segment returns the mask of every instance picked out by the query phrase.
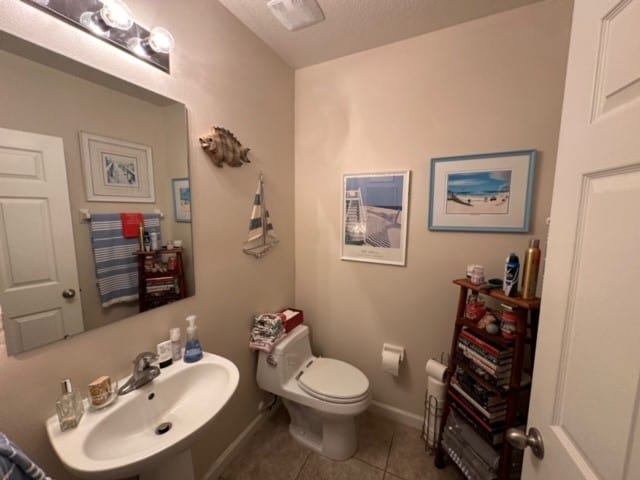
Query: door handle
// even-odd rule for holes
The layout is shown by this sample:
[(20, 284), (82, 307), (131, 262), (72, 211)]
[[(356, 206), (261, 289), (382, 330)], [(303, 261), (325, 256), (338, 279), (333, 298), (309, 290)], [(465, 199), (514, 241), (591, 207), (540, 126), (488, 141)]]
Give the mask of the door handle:
[(66, 289), (62, 291), (62, 296), (67, 299), (71, 299), (71, 298), (75, 297), (76, 293), (74, 289)]
[(538, 429), (531, 427), (526, 434), (521, 430), (514, 428), (508, 429), (506, 433), (506, 439), (509, 444), (515, 448), (523, 450), (527, 447), (531, 448), (532, 452), (537, 458), (542, 459), (544, 458), (544, 446), (542, 437)]

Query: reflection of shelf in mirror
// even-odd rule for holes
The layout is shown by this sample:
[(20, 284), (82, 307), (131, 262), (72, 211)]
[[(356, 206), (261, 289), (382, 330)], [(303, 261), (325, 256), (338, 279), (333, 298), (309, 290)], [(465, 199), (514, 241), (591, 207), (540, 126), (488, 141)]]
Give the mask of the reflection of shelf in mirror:
[[(91, 220), (91, 213), (89, 209), (80, 208), (78, 211), (80, 222), (90, 222)], [(160, 219), (164, 219), (164, 214), (161, 210), (157, 209), (154, 209), (151, 213), (157, 214), (158, 215)]]

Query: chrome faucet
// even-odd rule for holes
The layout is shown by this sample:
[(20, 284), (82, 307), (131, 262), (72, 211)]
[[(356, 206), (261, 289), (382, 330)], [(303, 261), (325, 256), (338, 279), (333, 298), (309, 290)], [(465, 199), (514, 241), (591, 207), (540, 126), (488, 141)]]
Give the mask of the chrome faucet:
[(133, 371), (132, 375), (123, 386), (118, 389), (118, 395), (123, 395), (143, 386), (144, 385), (150, 382), (161, 373), (159, 367), (150, 365), (154, 361), (159, 357), (155, 354), (150, 352), (142, 352), (136, 356), (133, 362)]

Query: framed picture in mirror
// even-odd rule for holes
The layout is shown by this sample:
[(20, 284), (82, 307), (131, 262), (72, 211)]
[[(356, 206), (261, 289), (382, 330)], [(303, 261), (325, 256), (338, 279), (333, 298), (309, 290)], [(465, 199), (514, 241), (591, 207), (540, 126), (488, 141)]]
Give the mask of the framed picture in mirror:
[(153, 164), (151, 147), (139, 144), (84, 132), (80, 132), (80, 138), (83, 169), (86, 191), (88, 201), (103, 202), (120, 202), (155, 203), (155, 194), (153, 176)]
[(190, 223), (191, 221), (191, 195), (190, 191), (189, 178), (176, 178), (172, 180), (175, 222)]

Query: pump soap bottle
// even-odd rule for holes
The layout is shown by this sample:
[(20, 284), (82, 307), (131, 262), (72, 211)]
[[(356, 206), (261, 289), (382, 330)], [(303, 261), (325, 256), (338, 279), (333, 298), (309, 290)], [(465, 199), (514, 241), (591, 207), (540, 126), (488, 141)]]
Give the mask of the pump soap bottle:
[(70, 379), (64, 379), (61, 384), (62, 390), (62, 394), (57, 401), (56, 404), (57, 413), (61, 431), (65, 431), (69, 429), (77, 427), (84, 413), (84, 407), (82, 399), (78, 391), (73, 391)]
[(197, 328), (195, 324), (196, 316), (192, 315), (186, 318), (187, 323), (189, 324), (186, 330), (187, 334), (187, 339), (185, 348), (184, 359), (185, 363), (191, 363), (199, 361), (203, 358), (203, 354), (201, 345), (198, 339)]

